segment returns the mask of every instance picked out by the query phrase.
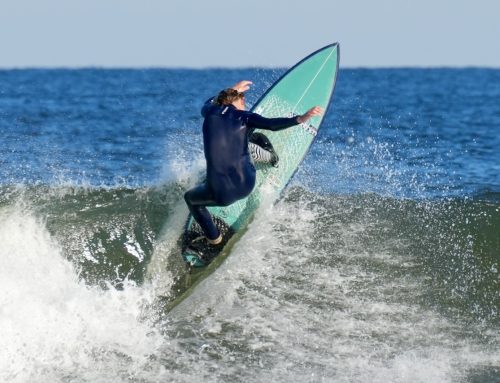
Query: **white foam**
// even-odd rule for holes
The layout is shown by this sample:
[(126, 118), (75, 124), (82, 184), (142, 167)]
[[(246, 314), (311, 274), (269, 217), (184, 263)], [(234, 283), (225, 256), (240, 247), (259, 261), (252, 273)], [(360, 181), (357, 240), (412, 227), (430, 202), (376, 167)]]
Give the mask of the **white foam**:
[[(370, 259), (359, 234), (363, 232), (363, 224), (338, 226), (324, 242), (335, 247), (337, 243), (345, 243), (344, 249), (338, 248), (318, 247), (313, 239), (316, 229), (325, 227), (320, 221), (323, 213), (296, 203), (283, 202), (272, 208), (261, 209), (245, 234), (234, 247), (230, 256), (211, 277), (199, 285), (196, 291), (171, 313), (167, 328), (184, 328), (179, 341), (174, 347), (180, 349), (179, 366), (187, 367), (192, 361), (188, 355), (195, 351), (201, 360), (186, 373), (192, 379), (200, 378), (215, 359), (220, 367), (207, 381), (240, 379), (250, 382), (332, 381), (339, 382), (453, 382), (462, 380), (469, 370), (499, 362), (499, 353), (483, 350), (474, 340), (460, 335), (465, 330), (438, 314), (412, 303), (406, 294), (423, 288), (420, 281), (408, 275), (397, 278), (386, 277), (364, 266)], [(372, 250), (374, 262), (392, 267), (400, 262), (403, 268), (408, 263), (406, 258), (390, 252), (390, 246), (405, 246), (403, 241)], [(351, 232), (355, 227), (358, 234)]]
[(0, 328), (0, 338), (2, 342), (0, 349), (0, 381), (9, 382), (102, 381), (127, 381), (141, 370), (153, 371), (156, 375), (161, 374), (159, 368), (150, 365), (148, 357), (154, 353), (162, 339), (149, 325), (139, 320), (144, 304), (151, 299), (146, 290), (137, 288), (130, 284), (122, 291), (113, 290), (105, 291), (89, 287), (79, 280), (72, 265), (65, 260), (58, 245), (37, 219), (28, 213), (13, 208), (0, 211)]
[[(404, 240), (367, 250), (362, 228), (373, 231), (373, 222), (349, 221), (349, 211), (342, 217), (346, 224), (332, 226), (324, 221), (330, 218), (320, 202), (308, 207), (303, 202), (282, 202), (273, 207), (265, 204), (224, 263), (157, 327), (139, 319), (159, 288), (149, 284), (139, 287), (127, 282), (124, 291), (93, 289), (80, 282), (71, 264), (66, 261), (58, 245), (35, 217), (19, 208), (0, 211), (0, 340), (0, 381), (11, 382), (37, 381), (114, 382), (140, 381), (271, 382), (452, 382), (466, 380), (469, 371), (499, 365), (498, 333), (483, 331), (492, 346), (488, 348), (472, 336), (473, 326), (466, 328), (415, 302), (408, 296), (425, 288), (418, 276), (400, 274), (399, 278), (384, 275), (384, 268), (404, 267), (408, 260), (403, 251), (393, 252), (391, 248), (405, 248)], [(175, 218), (155, 248), (157, 259), (173, 257), (169, 250), (183, 228)], [(171, 282), (173, 275), (167, 264), (158, 261), (153, 283), (159, 275)], [(179, 204), (179, 211), (171, 216), (185, 217), (185, 205)], [(341, 209), (329, 200), (327, 209)], [(377, 268), (369, 268), (372, 260)]]

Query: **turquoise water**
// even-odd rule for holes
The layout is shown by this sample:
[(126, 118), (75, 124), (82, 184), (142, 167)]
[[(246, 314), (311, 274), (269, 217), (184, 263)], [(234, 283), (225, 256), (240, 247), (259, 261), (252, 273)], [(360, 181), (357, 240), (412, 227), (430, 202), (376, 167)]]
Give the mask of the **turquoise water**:
[(186, 272), (175, 248), (187, 213), (181, 196), (203, 173), (200, 106), (214, 92), (243, 78), (253, 80), (256, 86), (246, 99), (251, 104), (284, 71), (259, 69), (221, 70), (89, 70), (0, 70), (0, 286), (3, 292), (0, 298), (0, 380), (8, 382), (109, 382), (203, 381), (226, 382), (500, 382), (499, 318), (500, 206), (500, 134), (500, 70), (477, 69), (341, 69), (332, 107), (312, 149), (278, 204), (264, 206), (223, 265), (170, 313), (164, 303), (175, 299)]

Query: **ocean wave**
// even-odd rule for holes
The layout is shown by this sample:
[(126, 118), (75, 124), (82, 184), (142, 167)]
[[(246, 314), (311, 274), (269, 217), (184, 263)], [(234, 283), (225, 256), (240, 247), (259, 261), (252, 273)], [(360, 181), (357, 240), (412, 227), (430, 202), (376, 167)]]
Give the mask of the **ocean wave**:
[[(500, 246), (500, 206), (493, 200), (499, 195), (489, 193), (487, 197), (426, 200), (395, 199), (374, 194), (342, 195), (315, 194), (301, 187), (293, 187), (287, 191), (281, 203), (306, 206), (316, 211), (313, 234), (307, 246), (326, 257), (311, 257), (311, 263), (364, 262), (381, 248), (392, 257), (405, 256), (413, 266), (408, 272), (421, 274), (433, 287), (420, 297), (423, 303), (435, 305), (444, 310), (459, 310), (473, 318), (480, 318), (497, 322), (497, 311), (500, 307), (498, 272), (500, 268), (498, 253)], [(158, 271), (173, 269), (175, 279), (183, 278), (185, 272), (180, 259), (175, 252), (187, 212), (182, 196), (186, 188), (185, 184), (175, 182), (160, 186), (137, 188), (103, 188), (68, 186), (64, 187), (41, 186), (25, 187), (4, 187), (0, 195), (0, 206), (6, 207), (12, 206), (29, 211), (42, 219), (48, 231), (61, 245), (65, 257), (71, 261), (79, 271), (80, 278), (92, 285), (119, 287), (124, 280), (132, 280), (139, 284), (144, 282), (148, 265), (160, 258), (165, 258)], [(169, 231), (169, 226), (176, 226), (176, 231)], [(301, 222), (288, 222), (293, 226)], [(166, 247), (161, 244), (166, 242), (170, 244)]]
[[(16, 362), (6, 369), (5, 381), (42, 374), (45, 381), (72, 375), (91, 380), (108, 369), (121, 378), (128, 375), (152, 382), (159, 376), (187, 381), (204, 376), (210, 381), (249, 381), (306, 379), (310, 371), (327, 380), (349, 381), (354, 374), (362, 381), (395, 381), (404, 375), (416, 381), (449, 381), (494, 375), (498, 340), (498, 250), (499, 204), (472, 199), (415, 200), (384, 197), (374, 194), (342, 195), (316, 193), (299, 186), (288, 188), (280, 202), (261, 208), (224, 263), (174, 310), (166, 313), (163, 298), (173, 300), (181, 293), (176, 283), (186, 271), (175, 248), (187, 212), (182, 197), (186, 185), (174, 182), (160, 186), (137, 188), (101, 188), (74, 186), (4, 187), (0, 194), (0, 236), (2, 240), (2, 285), (6, 292), (3, 313), (24, 327), (23, 337), (7, 331), (7, 346), (3, 353)], [(248, 367), (253, 373), (237, 367), (207, 375), (206, 371), (214, 361)], [(41, 349), (50, 368), (37, 364), (21, 373), (21, 369)], [(96, 375), (85, 368), (90, 362), (102, 368)], [(147, 279), (146, 268), (155, 263), (157, 272)], [(13, 321), (4, 328), (20, 329)], [(34, 315), (38, 321), (20, 320)], [(21, 301), (28, 302), (26, 315)], [(158, 290), (159, 279), (166, 283)]]

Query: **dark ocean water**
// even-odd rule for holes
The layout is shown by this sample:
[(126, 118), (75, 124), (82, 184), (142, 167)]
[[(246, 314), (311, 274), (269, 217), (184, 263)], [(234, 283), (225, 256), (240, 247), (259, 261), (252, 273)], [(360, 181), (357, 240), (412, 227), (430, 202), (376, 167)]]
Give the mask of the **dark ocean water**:
[(187, 212), (181, 196), (203, 173), (200, 106), (209, 96), (242, 79), (251, 79), (256, 85), (246, 98), (250, 106), (284, 70), (257, 69), (165, 70), (0, 70), (0, 240), (0, 340), (0, 381), (95, 382), (213, 381), (218, 382), (500, 382), (500, 70), (472, 69), (342, 69), (333, 102), (314, 145), (278, 204), (262, 208), (225, 263), (174, 311), (166, 313), (161, 301), (174, 299), (185, 272), (175, 248)]

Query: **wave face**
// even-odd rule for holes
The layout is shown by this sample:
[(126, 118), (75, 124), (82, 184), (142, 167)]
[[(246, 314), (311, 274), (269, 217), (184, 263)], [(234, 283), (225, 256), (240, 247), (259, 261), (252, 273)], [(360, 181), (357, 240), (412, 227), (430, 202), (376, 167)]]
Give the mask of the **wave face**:
[(246, 101), (251, 103), (282, 71), (258, 70), (82, 70), (0, 71), (3, 89), (0, 93), (0, 283), (0, 382), (188, 382), (195, 381), (218, 382), (496, 382), (500, 374), (500, 281), (500, 175), (496, 128), (500, 114), (497, 87), (500, 71), (475, 69), (453, 70), (342, 70), (332, 108), (306, 160), (276, 205), (263, 205), (224, 263), (171, 312), (166, 309), (185, 290), (188, 279), (177, 244), (187, 213), (182, 194), (199, 181), (204, 169), (198, 108), (205, 98), (193, 84), (207, 84), (207, 95), (242, 78), (251, 78), (259, 85)]
[[(1, 282), (2, 292), (2, 339), (8, 339), (1, 360), (15, 362), (2, 367), (4, 381), (26, 381), (38, 376), (67, 382), (73, 374), (83, 381), (117, 377), (122, 382), (129, 376), (151, 382), (161, 376), (176, 382), (202, 378), (208, 381), (301, 381), (305, 379), (377, 381), (450, 381), (475, 376), (485, 382), (497, 374), (500, 289), (498, 278), (499, 206), (488, 202), (464, 200), (422, 201), (403, 200), (368, 194), (352, 196), (315, 194), (298, 186), (289, 189), (281, 203), (261, 210), (224, 264), (178, 307), (166, 314), (158, 303), (159, 283), (172, 287), (185, 274), (179, 255), (158, 245), (167, 239), (162, 222), (169, 221), (181, 200), (183, 187), (173, 183), (162, 188), (114, 189), (56, 188), (36, 187), (29, 190), (12, 191), (0, 210), (2, 254)], [(164, 258), (163, 273), (151, 281), (145, 278), (146, 267), (154, 258)], [(176, 289), (168, 289), (169, 301), (176, 298)], [(97, 364), (100, 369), (87, 371), (86, 366)], [(221, 370), (210, 370), (216, 364)]]

